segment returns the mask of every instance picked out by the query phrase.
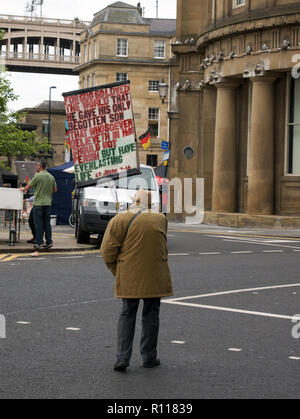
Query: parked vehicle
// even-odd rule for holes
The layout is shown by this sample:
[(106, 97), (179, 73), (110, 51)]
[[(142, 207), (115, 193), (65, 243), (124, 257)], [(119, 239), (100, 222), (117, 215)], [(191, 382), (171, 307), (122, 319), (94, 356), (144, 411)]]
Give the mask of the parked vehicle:
[(132, 203), (132, 198), (138, 189), (142, 188), (151, 191), (152, 199), (152, 210), (160, 211), (161, 207), (160, 190), (152, 167), (141, 165), (140, 170), (142, 174), (114, 181), (106, 181), (94, 187), (83, 188), (74, 201), (75, 209), (75, 214), (73, 217), (77, 224), (76, 232), (77, 242), (81, 244), (89, 243), (91, 234), (98, 234), (101, 238), (104, 234), (107, 226), (109, 222), (117, 213), (126, 211)]

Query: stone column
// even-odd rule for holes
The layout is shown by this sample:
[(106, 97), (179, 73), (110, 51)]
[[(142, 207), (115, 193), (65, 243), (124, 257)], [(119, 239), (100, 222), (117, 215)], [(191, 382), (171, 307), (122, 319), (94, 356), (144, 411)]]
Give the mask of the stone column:
[(273, 214), (274, 208), (274, 89), (273, 85), (276, 77), (256, 77), (251, 79), (253, 84), (251, 119), (251, 126), (249, 159), (248, 178), (248, 214), (269, 215)]
[(212, 208), (212, 212), (219, 212), (234, 213), (237, 209), (237, 189), (236, 146), (236, 89), (240, 83), (233, 80), (224, 80), (216, 83), (217, 93), (216, 118), (215, 135), (214, 161), (213, 174), (213, 185)]
[(44, 36), (42, 35), (39, 41), (39, 57), (40, 55), (39, 59), (42, 60), (44, 59)]
[(28, 40), (27, 33), (27, 29), (25, 29), (25, 36), (23, 40), (23, 52), (22, 50), (23, 55), (23, 59), (26, 60), (27, 58), (27, 48)]
[(11, 46), (11, 28), (9, 28), (8, 31), (7, 47), (7, 58), (11, 58), (11, 50), (10, 52)]
[(56, 58), (55, 56), (56, 61), (60, 61), (61, 52), (60, 47), (60, 37), (58, 37), (56, 41), (56, 52), (55, 50)]

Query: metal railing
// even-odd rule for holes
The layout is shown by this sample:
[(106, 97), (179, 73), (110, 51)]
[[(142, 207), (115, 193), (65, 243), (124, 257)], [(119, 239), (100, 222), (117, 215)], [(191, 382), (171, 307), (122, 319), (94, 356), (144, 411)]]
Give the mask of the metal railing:
[(0, 51), (0, 58), (16, 60), (31, 61), (43, 61), (60, 62), (79, 63), (80, 61), (80, 56), (60, 55), (44, 54), (32, 53), (12, 52), (8, 53), (4, 51)]
[(77, 26), (89, 26), (91, 22), (87, 21), (83, 21), (78, 19), (69, 20), (65, 19), (43, 18), (39, 17), (23, 16), (8, 15), (0, 14), (0, 21), (11, 21), (29, 23), (38, 23), (43, 25), (48, 24), (59, 26), (63, 25), (63, 26), (67, 25), (76, 27)]

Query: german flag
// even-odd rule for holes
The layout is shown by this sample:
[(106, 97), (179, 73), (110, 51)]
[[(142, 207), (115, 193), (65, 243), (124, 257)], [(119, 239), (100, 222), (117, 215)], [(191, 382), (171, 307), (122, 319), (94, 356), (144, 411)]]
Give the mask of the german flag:
[(146, 133), (145, 133), (141, 136), (139, 138), (141, 141), (142, 145), (144, 149), (144, 150), (148, 150), (151, 145), (150, 130), (150, 128), (149, 128)]

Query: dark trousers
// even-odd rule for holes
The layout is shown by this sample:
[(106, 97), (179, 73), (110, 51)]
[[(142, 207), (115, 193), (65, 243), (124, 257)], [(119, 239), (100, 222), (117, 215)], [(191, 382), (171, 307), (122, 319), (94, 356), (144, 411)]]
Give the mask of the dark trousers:
[(36, 234), (34, 222), (33, 212), (33, 208), (30, 212), (29, 221), (28, 219), (29, 226), (31, 230), (33, 236), (35, 239)]
[(52, 230), (50, 221), (51, 221), (51, 206), (33, 206), (33, 215), (36, 234), (35, 237), (36, 244), (40, 244), (44, 243), (44, 236), (45, 234), (46, 244), (53, 244), (52, 237)]
[[(160, 299), (144, 299), (144, 303), (142, 317), (142, 332), (140, 344), (140, 349), (143, 362), (151, 362), (157, 358), (157, 348), (159, 328)], [(140, 299), (123, 299), (123, 305), (119, 320), (118, 327), (117, 361), (130, 361), (131, 357), (135, 332), (136, 318)]]

